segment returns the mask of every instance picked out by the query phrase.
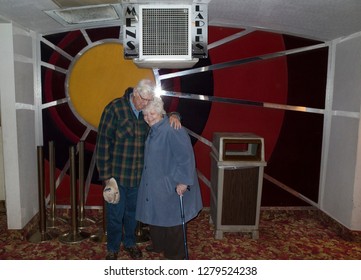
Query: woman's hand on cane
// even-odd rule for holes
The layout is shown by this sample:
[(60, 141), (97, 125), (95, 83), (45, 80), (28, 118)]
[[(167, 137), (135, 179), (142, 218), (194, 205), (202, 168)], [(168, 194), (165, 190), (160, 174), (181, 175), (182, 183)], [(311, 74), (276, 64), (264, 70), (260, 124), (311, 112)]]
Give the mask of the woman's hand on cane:
[(183, 196), (184, 193), (188, 190), (189, 190), (189, 186), (188, 186), (184, 184), (178, 184), (176, 187), (176, 191), (179, 196)]

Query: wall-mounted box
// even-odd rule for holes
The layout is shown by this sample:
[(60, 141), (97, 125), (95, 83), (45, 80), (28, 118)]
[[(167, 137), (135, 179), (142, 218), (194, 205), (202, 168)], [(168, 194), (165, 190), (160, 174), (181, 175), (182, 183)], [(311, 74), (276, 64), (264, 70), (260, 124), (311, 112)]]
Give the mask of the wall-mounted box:
[(213, 148), (211, 154), (211, 221), (215, 227), (215, 239), (223, 239), (223, 232), (248, 232), (252, 233), (252, 238), (256, 239), (259, 235), (259, 229), (258, 231), (263, 179), (263, 169), (266, 164), (264, 157), (264, 139), (257, 135), (250, 133), (214, 133), (213, 140)]

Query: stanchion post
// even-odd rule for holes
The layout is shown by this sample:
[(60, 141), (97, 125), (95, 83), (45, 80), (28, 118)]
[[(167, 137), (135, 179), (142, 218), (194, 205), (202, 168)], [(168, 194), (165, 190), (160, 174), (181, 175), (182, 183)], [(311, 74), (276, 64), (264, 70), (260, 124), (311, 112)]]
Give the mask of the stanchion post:
[(85, 142), (81, 141), (78, 144), (79, 149), (78, 164), (78, 168), (79, 172), (78, 172), (79, 194), (79, 210), (78, 225), (80, 229), (86, 228), (87, 227), (96, 222), (86, 217), (85, 216), (85, 186), (84, 181), (85, 183), (84, 176), (84, 143)]
[(70, 167), (71, 195), (70, 193), (71, 213), (71, 228), (69, 232), (64, 234), (59, 237), (59, 240), (64, 243), (76, 243), (80, 242), (84, 240), (90, 236), (90, 234), (85, 232), (79, 231), (78, 227), (77, 210), (77, 203), (76, 178), (75, 155), (75, 147), (71, 146), (69, 149)]
[(63, 223), (64, 223), (68, 222), (64, 219), (58, 218), (56, 216), (56, 196), (55, 175), (55, 168), (56, 170), (55, 161), (55, 150), (54, 141), (49, 141), (48, 145), (49, 153), (49, 178), (50, 200), (50, 211), (49, 216), (47, 220), (47, 228), (54, 229), (52, 228), (57, 228), (59, 225), (59, 221)]
[(44, 182), (45, 178), (44, 173), (44, 164), (43, 147), (41, 146), (37, 146), (37, 157), (38, 179), (38, 192), (39, 214), (39, 229), (33, 234), (29, 236), (28, 240), (33, 243), (38, 243), (46, 241), (53, 239), (53, 236), (47, 232), (46, 228), (46, 224), (45, 201), (45, 191)]
[(71, 206), (71, 226), (72, 234), (75, 235), (77, 234), (77, 230), (78, 226), (77, 221), (77, 197), (76, 178), (75, 157), (75, 148), (72, 146), (70, 149), (70, 170), (71, 190), (70, 200)]
[(98, 243), (107, 243), (107, 232), (106, 227), (107, 229), (106, 216), (106, 203), (104, 199), (103, 200), (103, 212), (102, 227), (99, 231), (98, 234), (95, 234), (90, 237), (91, 240)]

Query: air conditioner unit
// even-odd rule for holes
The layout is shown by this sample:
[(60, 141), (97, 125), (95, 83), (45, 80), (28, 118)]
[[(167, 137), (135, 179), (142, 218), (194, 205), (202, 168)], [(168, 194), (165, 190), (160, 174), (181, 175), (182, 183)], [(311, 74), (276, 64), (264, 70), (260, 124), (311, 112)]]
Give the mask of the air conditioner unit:
[(190, 68), (196, 64), (200, 58), (207, 58), (207, 36), (208, 32), (207, 13), (207, 5), (202, 3), (184, 4), (166, 4), (128, 4), (124, 5), (124, 16), (123, 34), (124, 56), (127, 59), (132, 59), (137, 66), (141, 68)]

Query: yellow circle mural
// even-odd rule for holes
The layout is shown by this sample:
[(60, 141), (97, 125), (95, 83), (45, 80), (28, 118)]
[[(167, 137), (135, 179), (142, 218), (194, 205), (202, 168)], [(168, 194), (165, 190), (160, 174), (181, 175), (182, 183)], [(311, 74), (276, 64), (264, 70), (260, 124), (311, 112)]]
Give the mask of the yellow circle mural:
[(146, 78), (150, 79), (154, 81), (154, 76), (151, 69), (143, 69), (139, 68), (130, 60), (123, 59), (123, 46), (119, 43), (107, 42), (93, 47), (89, 49), (74, 62), (68, 81), (68, 95), (70, 99), (71, 106), (77, 116), (93, 127), (97, 128), (104, 108), (111, 100), (123, 96), (124, 92), (127, 88), (136, 86), (139, 80)]

